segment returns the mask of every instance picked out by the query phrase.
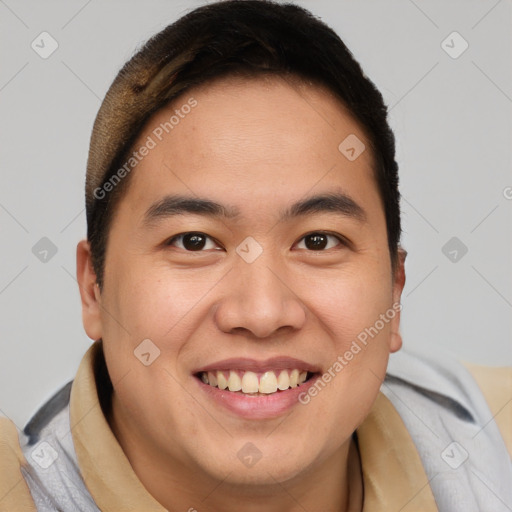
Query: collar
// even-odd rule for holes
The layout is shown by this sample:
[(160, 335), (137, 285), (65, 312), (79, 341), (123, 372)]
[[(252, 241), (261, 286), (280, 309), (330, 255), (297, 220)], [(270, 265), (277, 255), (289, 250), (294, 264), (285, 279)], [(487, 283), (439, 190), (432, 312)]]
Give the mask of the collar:
[(478, 415), (473, 404), (475, 397), (468, 393), (468, 387), (464, 383), (468, 376), (468, 370), (447, 352), (426, 351), (417, 348), (413, 351), (403, 349), (390, 356), (387, 372), (387, 377), (398, 379), (409, 386), (438, 397), (442, 397), (448, 400), (457, 408), (462, 408), (464, 413), (469, 420), (473, 421)]
[[(71, 390), (70, 405), (71, 430), (79, 467), (85, 483), (97, 505), (103, 512), (114, 512), (120, 510), (143, 510), (149, 512), (168, 512), (146, 490), (131, 467), (130, 463), (110, 428), (100, 404), (97, 385), (98, 373), (104, 364), (102, 341), (96, 341), (82, 359)], [(364, 512), (379, 510), (389, 510), (434, 512), (438, 510), (418, 453), (412, 439), (398, 413), (390, 401), (380, 392), (370, 413), (356, 432), (361, 459), (364, 488)]]

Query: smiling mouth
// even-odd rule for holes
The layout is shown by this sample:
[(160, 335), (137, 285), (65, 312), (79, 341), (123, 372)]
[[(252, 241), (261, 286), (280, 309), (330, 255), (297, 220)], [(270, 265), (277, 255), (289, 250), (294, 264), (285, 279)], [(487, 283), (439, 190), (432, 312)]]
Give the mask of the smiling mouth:
[(271, 370), (261, 372), (257, 372), (241, 370), (205, 371), (197, 373), (196, 377), (200, 379), (203, 383), (212, 387), (240, 394), (257, 396), (266, 395), (270, 395), (288, 390), (300, 386), (312, 378), (316, 374), (311, 372), (295, 369), (283, 369), (275, 371)]

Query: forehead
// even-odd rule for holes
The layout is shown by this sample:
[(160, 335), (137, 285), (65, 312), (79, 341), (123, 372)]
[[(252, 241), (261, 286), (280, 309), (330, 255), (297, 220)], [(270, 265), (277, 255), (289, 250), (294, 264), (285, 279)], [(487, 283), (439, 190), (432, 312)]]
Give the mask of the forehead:
[[(331, 188), (347, 188), (357, 195), (364, 190), (378, 196), (373, 174), (373, 158), (363, 129), (338, 99), (325, 87), (277, 76), (263, 76), (252, 78), (224, 78), (190, 89), (154, 115), (143, 129), (134, 147), (152, 146), (136, 167), (131, 179), (128, 195), (138, 203), (153, 200), (164, 193), (182, 193), (215, 199), (230, 195), (232, 205), (238, 202), (243, 209), (271, 195), (283, 201), (292, 195), (296, 199), (318, 189), (324, 192)], [(349, 158), (353, 153), (344, 153), (347, 149), (357, 151), (355, 159)]]

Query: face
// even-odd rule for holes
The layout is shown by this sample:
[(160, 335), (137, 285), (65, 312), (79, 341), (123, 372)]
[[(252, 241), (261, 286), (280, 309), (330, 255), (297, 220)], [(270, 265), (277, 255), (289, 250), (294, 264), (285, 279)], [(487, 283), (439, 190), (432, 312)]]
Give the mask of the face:
[[(346, 451), (351, 435), (371, 409), (386, 370), (389, 353), (400, 348), (398, 302), (404, 283), (402, 264), (392, 276), (383, 205), (373, 173), (371, 151), (363, 130), (334, 97), (318, 86), (292, 84), (280, 78), (235, 80), (231, 77), (191, 90), (152, 118), (134, 147), (152, 146), (138, 162), (110, 227), (102, 293), (96, 287), (84, 301), (84, 325), (91, 339), (103, 339), (107, 365), (114, 387), (112, 424), (118, 437), (172, 474), (190, 473), (235, 484), (287, 481), (320, 467)], [(85, 290), (94, 282), (87, 243), (82, 241), (78, 249), (79, 278)]]

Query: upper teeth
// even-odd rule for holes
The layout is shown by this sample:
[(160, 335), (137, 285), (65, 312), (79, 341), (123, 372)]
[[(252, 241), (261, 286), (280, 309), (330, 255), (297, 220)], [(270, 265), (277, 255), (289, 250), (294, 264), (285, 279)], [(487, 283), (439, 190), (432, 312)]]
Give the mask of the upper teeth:
[(296, 387), (306, 381), (307, 375), (306, 371), (301, 371), (297, 369), (289, 370), (284, 369), (277, 372), (277, 376), (274, 371), (266, 371), (260, 374), (250, 371), (215, 371), (201, 372), (200, 377), (203, 382), (213, 387), (217, 387), (222, 390), (227, 389), (230, 391), (241, 391), (244, 393), (258, 393), (268, 394), (277, 392), (277, 390), (286, 390), (291, 387)]

